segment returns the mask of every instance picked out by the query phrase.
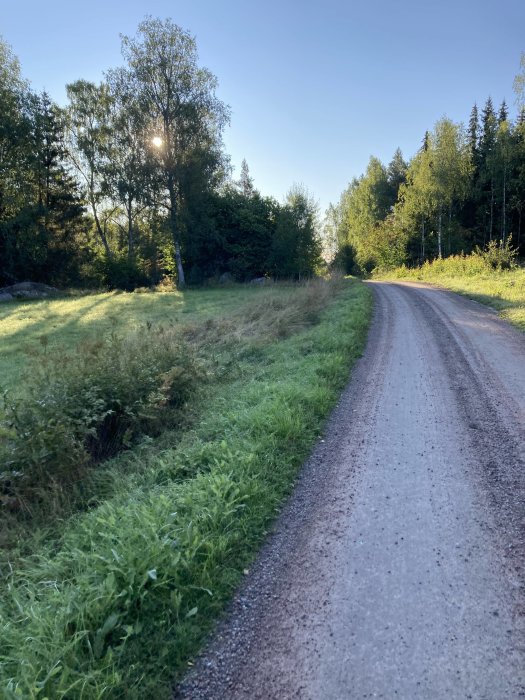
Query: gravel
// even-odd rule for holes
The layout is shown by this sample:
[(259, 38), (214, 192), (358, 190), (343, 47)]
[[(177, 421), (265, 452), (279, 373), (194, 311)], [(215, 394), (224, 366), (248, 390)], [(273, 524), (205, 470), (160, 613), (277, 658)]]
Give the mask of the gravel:
[(374, 698), (499, 700), (525, 697), (525, 604), (523, 566), (525, 546), (525, 337), (500, 320), (493, 311), (450, 293), (414, 283), (374, 283), (376, 310), (366, 351), (279, 518), (262, 551), (203, 653), (174, 692), (174, 698), (241, 700)]

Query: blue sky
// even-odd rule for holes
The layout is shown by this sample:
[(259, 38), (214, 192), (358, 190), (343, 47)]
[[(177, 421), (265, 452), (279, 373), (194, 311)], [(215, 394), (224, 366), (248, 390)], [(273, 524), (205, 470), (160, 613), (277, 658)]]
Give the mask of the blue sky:
[(363, 172), (372, 153), (387, 163), (398, 145), (408, 158), (417, 150), (425, 132), (444, 114), (457, 121), (467, 121), (473, 102), (481, 106), (490, 94), (497, 106), (504, 96), (515, 114), (512, 84), (519, 67), (520, 52), (525, 51), (525, 0), (367, 0), (280, 1), (218, 0), (127, 0), (92, 0), (82, 3), (61, 0), (5, 2), (0, 13), (0, 33), (21, 60), (23, 74), (37, 90), (45, 88), (60, 104), (65, 104), (65, 84), (80, 78), (99, 81), (107, 69), (121, 64), (119, 33), (134, 34), (143, 16), (169, 17), (196, 36), (201, 62), (219, 78), (219, 95), (232, 109), (232, 119), (224, 140), (238, 174), (241, 159), (245, 156), (259, 191), (282, 199), (293, 182), (304, 183), (325, 209), (330, 201), (336, 201), (351, 178)]

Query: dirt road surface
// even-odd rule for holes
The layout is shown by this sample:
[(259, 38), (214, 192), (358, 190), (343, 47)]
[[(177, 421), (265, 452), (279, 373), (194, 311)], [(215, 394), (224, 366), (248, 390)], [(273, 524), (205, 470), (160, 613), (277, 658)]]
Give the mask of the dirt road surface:
[(366, 350), (319, 444), (303, 470), (295, 491), (212, 641), (174, 696), (179, 698), (204, 699), (338, 700), (346, 698), (510, 700), (525, 697), (525, 598), (523, 577), (525, 512), (525, 337), (503, 322), (490, 309), (447, 292), (415, 284), (373, 283), (377, 307)]

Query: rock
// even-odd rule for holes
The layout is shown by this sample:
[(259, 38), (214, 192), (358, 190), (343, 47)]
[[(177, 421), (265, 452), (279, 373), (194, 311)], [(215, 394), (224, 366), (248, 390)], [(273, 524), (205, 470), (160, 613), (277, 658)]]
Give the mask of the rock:
[(250, 281), (250, 284), (257, 285), (264, 285), (271, 284), (272, 280), (270, 278), (266, 277), (257, 277), (259, 278), (255, 278)]
[(8, 287), (0, 288), (0, 301), (7, 301), (14, 298), (45, 298), (60, 292), (57, 288), (40, 283), (36, 283), (28, 281), (26, 281), (15, 284)]
[(232, 274), (228, 272), (225, 272), (220, 275), (219, 279), (219, 283), (222, 284), (230, 284), (234, 282), (234, 279)]

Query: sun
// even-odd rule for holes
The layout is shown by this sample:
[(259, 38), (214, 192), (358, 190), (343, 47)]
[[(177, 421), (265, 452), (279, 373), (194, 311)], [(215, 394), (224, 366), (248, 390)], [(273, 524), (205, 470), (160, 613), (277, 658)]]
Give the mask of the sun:
[(159, 148), (162, 146), (163, 142), (161, 137), (157, 136), (156, 136), (152, 138), (152, 143), (155, 147)]

